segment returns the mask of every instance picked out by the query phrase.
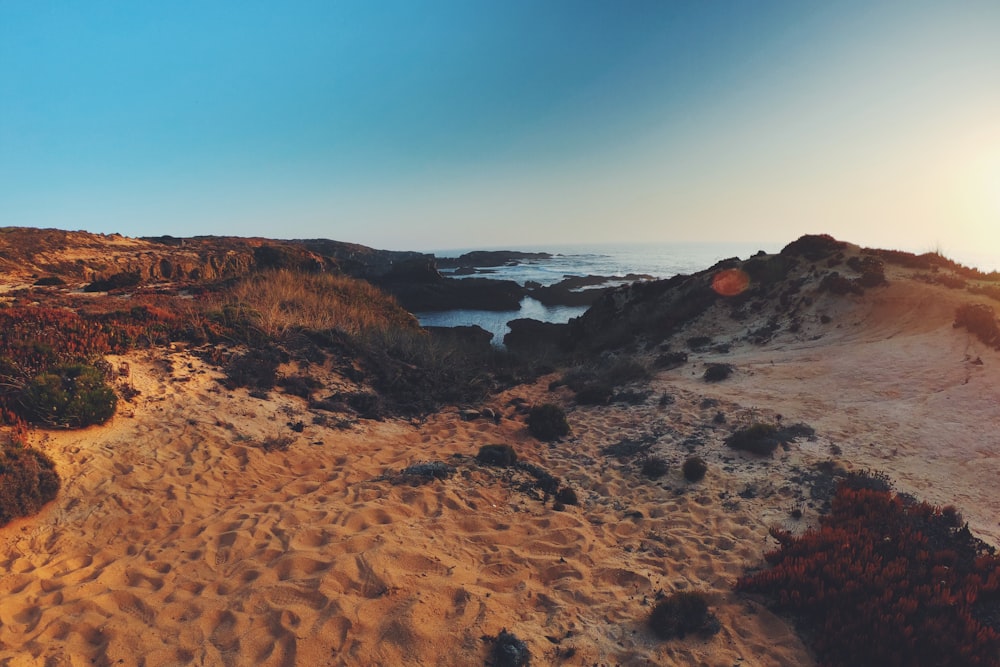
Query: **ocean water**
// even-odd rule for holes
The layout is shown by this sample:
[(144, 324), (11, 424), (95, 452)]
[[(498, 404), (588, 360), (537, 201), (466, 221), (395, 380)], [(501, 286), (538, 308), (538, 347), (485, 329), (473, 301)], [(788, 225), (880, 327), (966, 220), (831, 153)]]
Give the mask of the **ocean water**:
[[(481, 277), (514, 281), (522, 285), (527, 281), (533, 281), (550, 286), (570, 276), (623, 276), (630, 273), (649, 275), (658, 279), (668, 278), (678, 274), (690, 274), (707, 268), (722, 259), (733, 257), (747, 258), (760, 250), (770, 253), (779, 251), (784, 244), (712, 243), (675, 243), (671, 244), (641, 244), (540, 246), (512, 246), (496, 249), (551, 253), (553, 258), (541, 260), (525, 260), (514, 266), (488, 267), (490, 273), (476, 274)], [(586, 307), (546, 306), (529, 297), (524, 297), (518, 310), (507, 311), (461, 310), (415, 313), (423, 326), (456, 326), (477, 325), (494, 334), (493, 344), (502, 345), (503, 336), (510, 331), (507, 323), (514, 319), (529, 318), (547, 322), (564, 323), (586, 311)], [(456, 257), (471, 250), (485, 250), (483, 248), (435, 251), (436, 257)], [(442, 270), (443, 274), (450, 275), (450, 271)]]

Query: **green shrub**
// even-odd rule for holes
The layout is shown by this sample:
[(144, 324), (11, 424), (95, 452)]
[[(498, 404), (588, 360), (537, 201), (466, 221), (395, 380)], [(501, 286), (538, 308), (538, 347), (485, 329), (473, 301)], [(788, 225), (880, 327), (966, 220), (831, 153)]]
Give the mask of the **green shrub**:
[(746, 428), (738, 430), (727, 438), (725, 442), (730, 448), (746, 451), (759, 455), (771, 455), (778, 445), (786, 444), (799, 437), (810, 437), (814, 436), (814, 430), (806, 424), (793, 424), (783, 427), (767, 423), (757, 423)]
[(579, 504), (578, 494), (571, 487), (563, 487), (555, 494), (555, 501), (567, 505), (571, 505), (575, 506)]
[(642, 466), (642, 474), (651, 479), (657, 479), (668, 473), (668, 465), (666, 461), (659, 457), (653, 456), (645, 459)]
[(726, 439), (726, 443), (729, 447), (759, 455), (771, 455), (780, 443), (778, 436), (778, 429), (774, 424), (758, 423), (747, 428), (738, 430)]
[(582, 385), (576, 392), (576, 402), (581, 405), (606, 405), (610, 403), (614, 392), (613, 387), (607, 384), (603, 384), (595, 382)]
[(42, 506), (56, 497), (60, 484), (59, 478), (55, 471), (53, 462), (43, 454), (33, 449), (12, 445), (0, 447), (0, 526), (16, 518), (31, 515), (38, 511)]
[(488, 465), (503, 467), (508, 467), (516, 463), (517, 459), (516, 453), (510, 445), (504, 444), (490, 444), (481, 447), (476, 457), (479, 462)]
[(615, 388), (633, 382), (647, 382), (652, 375), (646, 366), (630, 358), (612, 357), (585, 365), (575, 367), (564, 375), (563, 382), (575, 392), (577, 403), (583, 405), (606, 405), (612, 401)]
[(505, 627), (495, 639), (491, 652), (492, 656), (492, 663), (497, 667), (527, 667), (530, 663), (530, 652), (525, 642), (512, 633), (508, 633)]
[(560, 407), (549, 402), (532, 408), (527, 419), (527, 424), (532, 435), (540, 440), (552, 441), (568, 434), (570, 430), (564, 410)]
[(705, 371), (703, 377), (706, 382), (718, 382), (726, 379), (733, 373), (733, 368), (730, 364), (715, 363), (709, 365)]
[(49, 371), (36, 376), (21, 392), (20, 401), (26, 419), (33, 422), (61, 428), (80, 428), (93, 424), (104, 423), (113, 416), (117, 402), (117, 397), (112, 388), (105, 384), (103, 375), (93, 366), (82, 364), (53, 366)]
[(685, 479), (691, 482), (697, 482), (704, 478), (707, 471), (707, 465), (704, 460), (699, 457), (695, 456), (685, 460), (682, 469)]

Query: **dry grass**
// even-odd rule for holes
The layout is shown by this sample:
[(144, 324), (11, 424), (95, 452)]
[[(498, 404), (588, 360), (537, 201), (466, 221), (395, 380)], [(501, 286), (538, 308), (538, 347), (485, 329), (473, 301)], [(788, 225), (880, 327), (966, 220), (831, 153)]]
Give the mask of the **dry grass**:
[(418, 329), (419, 325), (414, 317), (400, 307), (394, 299), (369, 283), (348, 277), (325, 274), (307, 274), (285, 270), (276, 270), (255, 275), (238, 282), (229, 293), (225, 306), (232, 316), (247, 323), (269, 339), (279, 339), (292, 330), (336, 331), (355, 336), (376, 330), (397, 329)]

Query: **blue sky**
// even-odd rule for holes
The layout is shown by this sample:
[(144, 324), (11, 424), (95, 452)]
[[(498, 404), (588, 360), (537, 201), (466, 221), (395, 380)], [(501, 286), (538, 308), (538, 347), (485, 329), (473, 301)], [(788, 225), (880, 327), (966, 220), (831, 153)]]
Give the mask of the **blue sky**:
[(286, 238), (327, 237), (387, 248), (416, 249), (616, 241), (789, 241), (803, 233), (825, 232), (861, 244), (944, 251), (963, 259), (1000, 256), (1000, 4), (993, 2), (596, 2), (590, 1), (176, 2), (162, 3), (0, 0), (0, 224), (54, 227), (131, 235), (235, 234)]

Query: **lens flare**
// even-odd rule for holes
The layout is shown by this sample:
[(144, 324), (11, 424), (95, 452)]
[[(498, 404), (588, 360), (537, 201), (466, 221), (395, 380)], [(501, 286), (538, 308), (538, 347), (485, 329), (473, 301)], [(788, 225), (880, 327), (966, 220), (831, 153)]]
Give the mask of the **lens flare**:
[(730, 297), (738, 295), (747, 289), (750, 282), (750, 278), (747, 273), (740, 269), (736, 268), (722, 270), (714, 275), (712, 282), (712, 286), (713, 290), (722, 296)]

